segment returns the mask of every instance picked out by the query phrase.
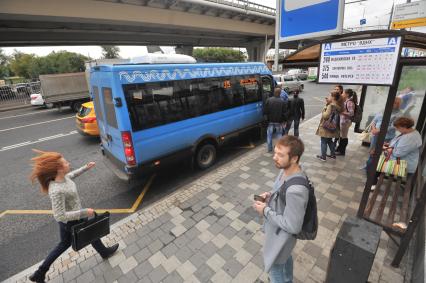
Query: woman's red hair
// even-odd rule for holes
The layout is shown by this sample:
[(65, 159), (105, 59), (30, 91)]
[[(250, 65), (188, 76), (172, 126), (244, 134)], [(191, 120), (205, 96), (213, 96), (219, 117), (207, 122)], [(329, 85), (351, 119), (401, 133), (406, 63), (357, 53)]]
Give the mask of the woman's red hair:
[(32, 172), (30, 176), (32, 183), (37, 179), (41, 186), (41, 190), (44, 194), (48, 192), (49, 183), (56, 178), (58, 171), (63, 166), (60, 160), (63, 156), (57, 152), (46, 152), (38, 150), (33, 149), (33, 151), (39, 154), (39, 155), (31, 159), (33, 164), (33, 168)]

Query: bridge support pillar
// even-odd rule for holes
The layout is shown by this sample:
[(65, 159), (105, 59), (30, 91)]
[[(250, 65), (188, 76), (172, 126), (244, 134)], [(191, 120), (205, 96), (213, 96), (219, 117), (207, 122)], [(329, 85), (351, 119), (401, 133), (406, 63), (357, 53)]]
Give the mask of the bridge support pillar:
[(273, 40), (269, 39), (265, 41), (257, 41), (250, 44), (246, 47), (247, 49), (248, 57), (248, 61), (255, 62), (265, 62), (265, 57), (266, 53), (270, 48), (272, 44)]
[(185, 45), (177, 45), (175, 48), (176, 55), (177, 54), (182, 54), (192, 56), (193, 54), (193, 46)]

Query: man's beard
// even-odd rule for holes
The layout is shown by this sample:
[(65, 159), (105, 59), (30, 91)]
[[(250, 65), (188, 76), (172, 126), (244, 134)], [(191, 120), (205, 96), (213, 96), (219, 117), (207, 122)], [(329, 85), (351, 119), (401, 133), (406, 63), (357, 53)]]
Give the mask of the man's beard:
[(276, 168), (286, 170), (290, 168), (291, 166), (290, 162), (289, 164), (288, 162), (287, 164), (282, 166), (277, 162), (275, 162), (275, 164)]

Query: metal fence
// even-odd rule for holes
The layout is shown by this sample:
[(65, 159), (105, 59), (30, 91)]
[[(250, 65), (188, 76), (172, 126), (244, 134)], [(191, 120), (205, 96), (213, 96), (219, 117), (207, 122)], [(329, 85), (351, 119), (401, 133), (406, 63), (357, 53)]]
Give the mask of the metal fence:
[(25, 104), (29, 104), (31, 99), (30, 96), (34, 93), (40, 93), (40, 81), (36, 82), (20, 83), (15, 84), (3, 85), (0, 86), (0, 105), (6, 105)]

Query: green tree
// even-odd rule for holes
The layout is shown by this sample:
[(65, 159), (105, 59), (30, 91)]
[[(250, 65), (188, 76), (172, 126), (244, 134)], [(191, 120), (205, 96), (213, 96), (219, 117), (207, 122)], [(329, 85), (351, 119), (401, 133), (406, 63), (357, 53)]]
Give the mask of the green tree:
[(0, 47), (0, 79), (10, 76), (10, 72), (9, 65), (10, 57), (6, 55), (2, 49)]
[(200, 48), (194, 49), (193, 53), (193, 57), (195, 57), (198, 61), (209, 62), (241, 62), (245, 60), (245, 56), (244, 56), (243, 52), (229, 48), (218, 48), (214, 47), (212, 48)]
[(20, 76), (28, 79), (37, 77), (38, 75), (36, 61), (36, 55), (32, 54), (28, 54), (14, 50), (16, 51), (13, 53), (12, 58), (10, 62), (10, 68), (14, 75)]
[(120, 50), (120, 48), (116, 46), (101, 46), (102, 50), (102, 52), (103, 58), (107, 59), (120, 58), (119, 54)]

